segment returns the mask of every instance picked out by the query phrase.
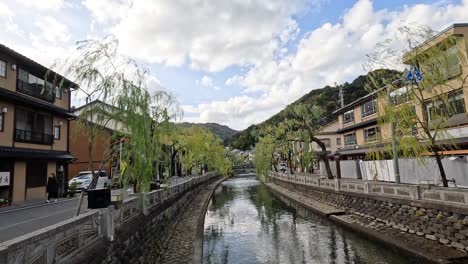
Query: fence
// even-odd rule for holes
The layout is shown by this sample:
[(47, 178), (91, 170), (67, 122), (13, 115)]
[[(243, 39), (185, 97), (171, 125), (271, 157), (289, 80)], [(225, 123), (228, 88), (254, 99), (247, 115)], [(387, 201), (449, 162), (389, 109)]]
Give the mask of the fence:
[(303, 173), (299, 175), (290, 175), (279, 172), (270, 172), (270, 177), (287, 182), (309, 186), (341, 192), (351, 192), (372, 195), (386, 196), (390, 197), (434, 202), (442, 202), (457, 205), (468, 205), (468, 189), (448, 187), (447, 188), (430, 185), (416, 184), (400, 184), (385, 182), (354, 179), (326, 179), (316, 175), (306, 175)]
[(140, 193), (132, 194), (117, 208), (110, 207), (98, 210), (91, 210), (80, 215), (50, 226), (5, 242), (0, 243), (0, 263), (12, 263), (16, 264), (25, 263), (65, 263), (70, 260), (81, 250), (87, 247), (99, 239), (105, 237), (113, 241), (114, 231), (122, 226), (131, 219), (142, 214), (146, 215), (159, 204), (169, 203), (181, 195), (198, 185), (219, 176), (215, 173), (209, 173), (203, 176), (192, 177), (190, 179), (167, 188), (145, 193)]
[[(375, 180), (390, 182), (395, 181), (393, 166), (393, 160), (374, 160), (370, 161), (354, 160), (341, 160), (340, 165), (341, 175), (343, 179), (352, 179)], [(431, 182), (437, 185), (441, 185), (441, 179), (439, 170), (434, 158), (430, 157), (426, 157), (422, 162), (412, 158), (403, 158), (399, 159), (400, 177), (401, 183), (418, 184), (425, 182)], [(455, 180), (456, 186), (468, 187), (468, 156), (455, 156), (451, 157), (446, 157), (441, 160), (448, 179)], [(336, 167), (334, 162), (331, 162), (330, 166), (332, 170), (332, 174), (336, 176)], [(326, 176), (323, 162), (320, 161), (321, 175)]]

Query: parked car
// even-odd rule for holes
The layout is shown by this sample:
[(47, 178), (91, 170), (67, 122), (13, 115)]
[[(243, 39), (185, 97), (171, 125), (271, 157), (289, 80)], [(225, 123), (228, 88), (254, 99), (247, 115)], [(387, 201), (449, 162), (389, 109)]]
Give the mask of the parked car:
[[(69, 186), (73, 184), (76, 186), (76, 190), (87, 190), (92, 182), (92, 178), (93, 176), (91, 171), (83, 171), (81, 172), (80, 172), (74, 177), (69, 181)], [(111, 181), (108, 176), (107, 172), (103, 171), (100, 172), (98, 180), (96, 187), (97, 189), (102, 188), (110, 188), (111, 184)], [(94, 171), (95, 175), (99, 171)]]

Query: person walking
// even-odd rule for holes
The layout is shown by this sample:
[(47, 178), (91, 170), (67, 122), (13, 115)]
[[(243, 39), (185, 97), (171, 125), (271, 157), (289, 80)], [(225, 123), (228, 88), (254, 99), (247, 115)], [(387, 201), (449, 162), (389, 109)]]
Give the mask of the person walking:
[(54, 202), (57, 202), (58, 192), (58, 185), (57, 180), (54, 173), (51, 173), (48, 179), (46, 190), (47, 194), (48, 194), (47, 203), (49, 203), (51, 199), (54, 199)]

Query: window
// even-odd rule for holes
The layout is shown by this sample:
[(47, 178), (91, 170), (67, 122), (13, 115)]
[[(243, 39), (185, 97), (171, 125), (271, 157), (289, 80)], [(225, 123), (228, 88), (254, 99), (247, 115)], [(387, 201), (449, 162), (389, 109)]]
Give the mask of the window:
[(448, 48), (443, 52), (441, 52), (438, 56), (427, 59), (422, 62), (421, 65), (422, 74), (424, 75), (425, 73), (438, 79), (441, 78), (445, 80), (455, 77), (461, 73), (461, 64), (459, 56), (459, 49), (455, 45)]
[(329, 138), (325, 138), (323, 139), (319, 139), (324, 143), (325, 147), (328, 147), (326, 148), (330, 147), (330, 143), (331, 143)]
[(6, 78), (7, 70), (7, 62), (2, 60), (0, 60), (0, 77)]
[(336, 144), (339, 146), (341, 146), (341, 138), (336, 138)]
[(356, 145), (357, 141), (356, 140), (356, 133), (349, 133), (351, 134), (346, 134), (344, 135), (345, 145), (346, 146)]
[(426, 104), (426, 113), (428, 120), (432, 120), (440, 118), (444, 119), (453, 116), (453, 115), (465, 113), (465, 104), (463, 95), (463, 91), (459, 91), (448, 96), (447, 100), (440, 100), (435, 102), (431, 102)]
[(60, 87), (56, 86), (55, 87), (55, 98), (60, 99), (61, 99), (61, 91)]
[(56, 140), (60, 140), (61, 128), (60, 126), (54, 126), (54, 139)]
[(41, 187), (46, 185), (47, 177), (47, 161), (37, 160), (31, 160), (26, 162), (26, 187), (30, 188), (37, 187)]
[(400, 88), (399, 88), (391, 92), (390, 93), (390, 100), (393, 105), (397, 105), (410, 101), (411, 98), (409, 89), (411, 89), (409, 87), (405, 86)]
[(54, 91), (52, 83), (46, 81), (36, 76), (21, 68), (19, 68), (18, 75), (18, 80), (17, 89), (18, 91), (44, 100), (49, 102), (53, 102), (55, 98)]
[(374, 127), (370, 128), (364, 129), (364, 133), (365, 141), (366, 143), (375, 142), (379, 140), (380, 138), (380, 131), (379, 127)]
[(354, 122), (354, 111), (353, 109), (348, 111), (343, 114), (343, 123), (345, 124), (347, 123)]
[(52, 132), (52, 117), (49, 115), (35, 111), (21, 108), (17, 108), (15, 112), (16, 117), (15, 128), (15, 140), (19, 142), (23, 142), (41, 144), (45, 144), (49, 145), (52, 144), (53, 137)]
[(372, 100), (367, 102), (363, 104), (362, 104), (361, 108), (362, 112), (362, 117), (364, 117), (375, 114), (376, 113), (376, 109), (377, 103), (376, 99), (374, 99)]

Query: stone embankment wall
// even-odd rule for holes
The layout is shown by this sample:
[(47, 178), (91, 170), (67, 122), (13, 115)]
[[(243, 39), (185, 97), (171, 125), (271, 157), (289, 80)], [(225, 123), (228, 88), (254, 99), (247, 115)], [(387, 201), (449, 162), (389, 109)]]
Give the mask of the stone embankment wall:
[(115, 208), (111, 207), (99, 210), (90, 210), (79, 216), (0, 244), (0, 263), (16, 264), (25, 263), (45, 264), (54, 263), (159, 263), (165, 247), (170, 239), (172, 229), (177, 223), (178, 218), (194, 196), (208, 184), (219, 178), (217, 174), (212, 173), (204, 176), (196, 177), (168, 188), (145, 193), (140, 193), (132, 195)]
[(349, 213), (364, 216), (411, 234), (423, 237), (462, 250), (468, 251), (468, 206), (466, 205), (468, 190), (464, 189), (397, 184), (376, 182), (319, 179), (319, 177), (307, 176), (300, 176), (272, 173), (271, 178), (273, 183), (312, 198), (316, 200), (339, 208)]

